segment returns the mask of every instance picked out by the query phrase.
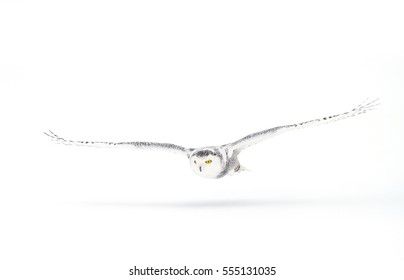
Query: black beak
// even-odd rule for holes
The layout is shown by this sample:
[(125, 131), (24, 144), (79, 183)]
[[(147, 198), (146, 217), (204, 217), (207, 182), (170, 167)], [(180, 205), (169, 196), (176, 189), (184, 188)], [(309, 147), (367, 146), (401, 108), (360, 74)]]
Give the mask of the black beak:
[(201, 173), (202, 170), (202, 167), (200, 165), (199, 169)]

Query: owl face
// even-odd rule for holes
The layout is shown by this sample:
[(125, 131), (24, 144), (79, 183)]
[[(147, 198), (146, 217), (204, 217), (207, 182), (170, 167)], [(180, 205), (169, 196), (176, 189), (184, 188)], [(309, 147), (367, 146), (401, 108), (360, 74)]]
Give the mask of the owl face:
[(190, 156), (190, 166), (194, 173), (205, 178), (215, 178), (223, 171), (222, 164), (222, 159), (219, 153), (215, 152), (214, 150), (208, 149), (196, 149)]

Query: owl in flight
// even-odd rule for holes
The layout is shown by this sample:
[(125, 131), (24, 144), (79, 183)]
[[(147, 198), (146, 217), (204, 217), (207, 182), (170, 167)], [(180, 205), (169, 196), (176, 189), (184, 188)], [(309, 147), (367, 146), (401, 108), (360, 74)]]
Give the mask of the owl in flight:
[(194, 173), (205, 178), (212, 178), (216, 179), (239, 172), (243, 170), (239, 162), (238, 157), (241, 151), (253, 145), (284, 132), (292, 130), (331, 122), (359, 115), (371, 110), (377, 106), (378, 99), (368, 102), (367, 100), (357, 107), (347, 112), (295, 124), (280, 126), (250, 134), (234, 142), (218, 146), (213, 146), (198, 148), (187, 148), (173, 144), (166, 143), (146, 142), (107, 142), (79, 141), (67, 140), (53, 133), (52, 131), (44, 132), (53, 141), (67, 145), (87, 146), (98, 147), (123, 147), (141, 149), (150, 149), (174, 152), (188, 157), (191, 168)]

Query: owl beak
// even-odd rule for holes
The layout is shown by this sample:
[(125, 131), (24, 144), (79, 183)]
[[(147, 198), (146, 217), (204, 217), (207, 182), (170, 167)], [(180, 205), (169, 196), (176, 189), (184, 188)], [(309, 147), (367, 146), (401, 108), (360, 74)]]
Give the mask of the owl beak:
[(200, 165), (199, 167), (200, 173), (202, 171), (202, 167)]

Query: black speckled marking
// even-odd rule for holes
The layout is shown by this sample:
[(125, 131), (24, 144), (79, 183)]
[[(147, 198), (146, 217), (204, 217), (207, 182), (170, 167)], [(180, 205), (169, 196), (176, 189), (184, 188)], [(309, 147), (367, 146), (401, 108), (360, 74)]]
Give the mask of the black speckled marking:
[(209, 155), (213, 155), (215, 153), (209, 150), (201, 150), (197, 152), (196, 151), (195, 156), (200, 157), (205, 157)]

